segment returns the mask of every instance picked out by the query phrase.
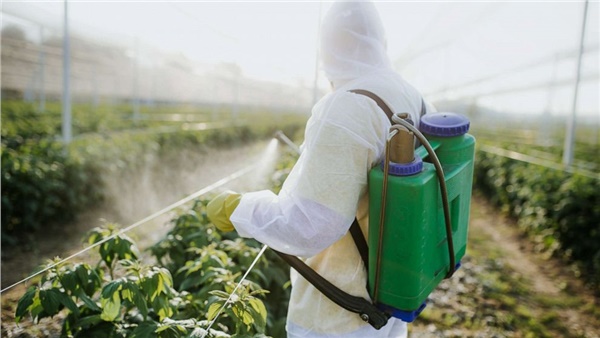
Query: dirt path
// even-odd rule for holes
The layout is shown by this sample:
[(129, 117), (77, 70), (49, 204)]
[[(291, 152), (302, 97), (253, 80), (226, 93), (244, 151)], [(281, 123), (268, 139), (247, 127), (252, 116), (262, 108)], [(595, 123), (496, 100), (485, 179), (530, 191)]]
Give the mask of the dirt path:
[[(547, 264), (542, 265), (539, 259), (531, 255), (532, 251), (531, 245), (528, 244), (526, 239), (519, 235), (515, 228), (510, 226), (505, 218), (499, 216), (491, 220), (487, 217), (483, 217), (472, 220), (470, 224), (471, 228), (484, 233), (505, 253), (505, 261), (516, 271), (520, 274), (527, 277), (531, 282), (533, 291), (553, 295), (559, 294), (560, 290), (556, 280), (550, 278), (542, 267), (547, 268)], [(480, 213), (489, 215), (491, 213), (496, 214), (487, 203), (478, 198), (477, 203)]]
[[(598, 302), (580, 279), (576, 278), (572, 270), (564, 263), (546, 256), (538, 251), (532, 242), (519, 233), (517, 226), (511, 221), (501, 216), (482, 198), (476, 198), (478, 211), (483, 217), (479, 217), (471, 222), (471, 226), (477, 231), (481, 231), (488, 235), (492, 241), (506, 254), (505, 261), (508, 265), (529, 282), (534, 293), (546, 297), (561, 299), (564, 295), (574, 291), (581, 297), (584, 303), (593, 304)], [(579, 332), (590, 337), (600, 337), (599, 318), (591, 318), (589, 314), (583, 313), (576, 308), (565, 308), (560, 318), (575, 332)], [(494, 215), (494, 217), (485, 217), (483, 215)]]
[(574, 274), (567, 264), (537, 251), (531, 241), (521, 235), (514, 221), (505, 218), (482, 197), (474, 196), (473, 200), (469, 233), (469, 246), (461, 269), (449, 280), (444, 280), (430, 298), (430, 304), (423, 313), (410, 327), (411, 337), (587, 337), (593, 338), (600, 337), (600, 322), (599, 301)]

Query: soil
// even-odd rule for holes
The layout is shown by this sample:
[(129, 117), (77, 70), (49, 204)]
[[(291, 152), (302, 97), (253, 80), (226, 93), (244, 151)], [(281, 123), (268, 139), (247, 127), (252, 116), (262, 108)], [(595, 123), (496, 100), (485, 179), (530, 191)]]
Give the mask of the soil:
[[(536, 337), (540, 336), (561, 337), (583, 337), (596, 338), (600, 337), (600, 315), (597, 310), (600, 305), (600, 300), (584, 282), (576, 276), (572, 267), (565, 262), (541, 252), (534, 244), (519, 231), (515, 221), (505, 217), (484, 198), (475, 194), (472, 201), (469, 235), (472, 247), (474, 238), (481, 241), (480, 248), (474, 252), (468, 251), (463, 260), (463, 265), (451, 279), (443, 281), (430, 296), (431, 307), (442, 313), (442, 319), (446, 318), (457, 317), (457, 323), (448, 327), (441, 327), (431, 320), (417, 320), (409, 327), (410, 337)], [(508, 302), (498, 301), (492, 293), (486, 293), (486, 284), (493, 273), (511, 275), (510, 279), (523, 284), (508, 286), (517, 289), (524, 289), (519, 296), (515, 296)], [(528, 315), (541, 323), (528, 323), (520, 327), (507, 327), (497, 319), (508, 316), (519, 307), (524, 308)], [(527, 334), (527, 325), (540, 325), (548, 329), (550, 333), (545, 335)], [(482, 325), (474, 325), (481, 313), (486, 313), (485, 319), (490, 323)], [(561, 324), (550, 324), (543, 318), (551, 318)]]
[[(525, 277), (530, 283), (533, 292), (548, 297), (560, 297), (562, 293), (567, 293), (574, 289), (584, 303), (592, 303), (599, 304), (600, 300), (593, 293), (576, 275), (569, 265), (556, 259), (550, 259), (543, 252), (539, 252), (534, 244), (521, 233), (513, 221), (499, 215), (495, 209), (480, 196), (476, 196), (479, 212), (490, 216), (474, 219), (471, 226), (488, 234), (492, 240), (505, 254), (505, 262), (520, 275)], [(575, 332), (579, 332), (588, 337), (600, 337), (600, 328), (597, 319), (590, 318), (587, 314), (582, 313), (576, 309), (567, 309), (562, 319)], [(594, 321), (596, 325), (591, 325)]]

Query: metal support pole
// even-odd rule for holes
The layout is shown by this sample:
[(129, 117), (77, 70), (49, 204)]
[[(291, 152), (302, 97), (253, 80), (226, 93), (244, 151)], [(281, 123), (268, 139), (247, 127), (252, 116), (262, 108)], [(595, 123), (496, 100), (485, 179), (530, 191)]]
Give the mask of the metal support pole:
[(563, 164), (568, 167), (572, 165), (574, 154), (573, 156), (576, 119), (576, 113), (581, 70), (582, 57), (584, 50), (584, 44), (587, 16), (588, 4), (588, 0), (585, 0), (581, 33), (576, 77), (575, 85), (571, 115), (568, 117), (567, 124), (567, 128), (565, 138), (563, 157)]
[(42, 114), (45, 110), (45, 103), (46, 99), (45, 92), (45, 58), (44, 35), (44, 27), (40, 25), (40, 88), (39, 97), (40, 101), (39, 106), (39, 110)]
[(133, 65), (133, 98), (132, 102), (133, 106), (133, 119), (136, 124), (140, 120), (140, 101), (138, 77), (139, 77), (138, 70), (139, 45), (139, 39), (137, 36), (134, 41), (134, 56), (132, 61)]
[(214, 122), (217, 120), (217, 111), (219, 96), (219, 89), (218, 84), (219, 78), (215, 77), (213, 80), (213, 95), (211, 105), (211, 121)]
[(239, 97), (240, 75), (237, 69), (235, 71), (234, 78), (232, 79), (233, 95), (232, 106), (232, 110), (231, 115), (234, 122), (238, 120), (239, 114), (239, 104), (240, 106)]
[(99, 64), (96, 65), (98, 66), (93, 67), (93, 71), (92, 75), (93, 77), (92, 81), (93, 91), (92, 104), (94, 113), (95, 113), (97, 109), (99, 104), (99, 100), (98, 77), (97, 69), (99, 68)]
[(63, 47), (63, 78), (62, 113), (62, 134), (64, 143), (68, 144), (72, 141), (71, 108), (70, 85), (70, 47), (68, 21), (68, 1), (64, 0), (64, 24)]

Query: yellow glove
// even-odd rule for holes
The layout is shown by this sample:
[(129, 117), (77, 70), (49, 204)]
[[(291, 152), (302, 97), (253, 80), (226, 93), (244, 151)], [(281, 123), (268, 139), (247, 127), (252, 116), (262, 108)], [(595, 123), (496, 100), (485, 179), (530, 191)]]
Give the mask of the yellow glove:
[(230, 191), (225, 191), (217, 196), (207, 204), (207, 216), (220, 231), (225, 232), (233, 231), (235, 228), (229, 218), (239, 204), (241, 198), (240, 194)]

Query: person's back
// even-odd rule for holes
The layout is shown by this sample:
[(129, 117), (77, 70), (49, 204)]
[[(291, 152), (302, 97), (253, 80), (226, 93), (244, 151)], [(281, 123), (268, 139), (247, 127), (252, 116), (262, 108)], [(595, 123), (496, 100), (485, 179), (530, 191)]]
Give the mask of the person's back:
[[(306, 127), (304, 143), (301, 147), (302, 153), (278, 195), (265, 191), (226, 195), (215, 202), (216, 218), (223, 220), (224, 228), (235, 228), (241, 236), (253, 238), (281, 252), (307, 258), (306, 263), (339, 288), (353, 295), (369, 298), (366, 286), (366, 270), (348, 230), (356, 216), (366, 236), (368, 206), (367, 185), (368, 171), (383, 159), (385, 141), (391, 124), (388, 118), (372, 99), (349, 91), (356, 89), (368, 90), (380, 96), (395, 113), (410, 112), (413, 122), (418, 123), (422, 102), (421, 95), (392, 70), (386, 51), (385, 35), (374, 4), (363, 2), (339, 2), (333, 4), (322, 25), (321, 44), (321, 56), (324, 70), (334, 90), (315, 105)], [(376, 330), (354, 313), (348, 312), (329, 300), (304, 279), (292, 271), (292, 290), (287, 321), (288, 337), (406, 337), (406, 323), (393, 318), (381, 330)]]
[[(340, 137), (333, 128), (355, 136), (350, 144), (340, 145), (346, 149), (326, 153), (323, 160), (328, 162), (339, 176), (343, 176), (345, 171), (341, 167), (356, 169), (355, 157), (348, 152), (359, 152), (366, 160), (358, 166), (363, 166), (362, 174), (337, 179), (334, 185), (328, 185), (329, 193), (338, 195), (341, 201), (349, 200), (348, 196), (357, 193), (351, 188), (357, 186), (348, 181), (356, 180), (360, 189), (356, 216), (366, 237), (368, 224), (368, 199), (366, 184), (368, 170), (381, 162), (390, 125), (388, 117), (378, 107), (375, 102), (366, 96), (349, 92), (354, 89), (368, 90), (383, 99), (395, 113), (410, 112), (414, 121), (418, 121), (419, 113), (421, 109), (421, 97), (417, 91), (392, 71), (378, 71), (346, 83), (324, 98), (316, 105), (311, 118), (320, 122), (308, 122), (306, 133), (306, 140), (318, 140), (323, 144)], [(292, 270), (292, 286), (291, 305), (288, 314), (288, 337), (325, 337), (329, 336), (352, 337), (402, 337), (406, 335), (406, 323), (392, 319), (385, 327), (378, 331), (362, 320), (357, 314), (346, 311), (331, 301), (317, 290), (307, 281)], [(369, 299), (366, 284), (366, 270), (355, 244), (350, 234), (346, 233), (342, 238), (316, 255), (308, 258), (305, 262), (329, 281), (341, 289), (353, 295)], [(338, 153), (335, 157), (331, 153)]]
[[(305, 148), (314, 149), (328, 145), (328, 151), (316, 151), (324, 158), (312, 161), (325, 163), (339, 176), (330, 184), (324, 183), (328, 191), (324, 194), (337, 194), (339, 200), (354, 208), (362, 230), (366, 237), (368, 224), (368, 196), (366, 191), (368, 170), (379, 163), (383, 157), (385, 141), (390, 127), (389, 119), (370, 98), (349, 91), (357, 89), (367, 90), (379, 96), (396, 113), (406, 112), (411, 113), (413, 121), (418, 124), (422, 101), (421, 95), (397, 74), (392, 69), (385, 50), (385, 36), (377, 12), (371, 3), (335, 3), (324, 20), (321, 44), (323, 67), (333, 87), (334, 91), (322, 99), (313, 109), (313, 114), (307, 126)], [(292, 292), (288, 317), (288, 337), (324, 337), (329, 336), (352, 337), (401, 337), (406, 335), (406, 323), (393, 319), (378, 332), (356, 314), (346, 311), (328, 299), (303, 278), (292, 271)], [(316, 255), (307, 259), (306, 263), (339, 288), (355, 296), (369, 298), (366, 286), (366, 270), (350, 234), (346, 233), (342, 238)], [(351, 203), (353, 197), (358, 197), (358, 205)], [(363, 157), (363, 161), (357, 164), (355, 159)], [(330, 149), (337, 143), (340, 149)], [(343, 139), (350, 139), (345, 145)], [(315, 185), (323, 183), (311, 182)]]

